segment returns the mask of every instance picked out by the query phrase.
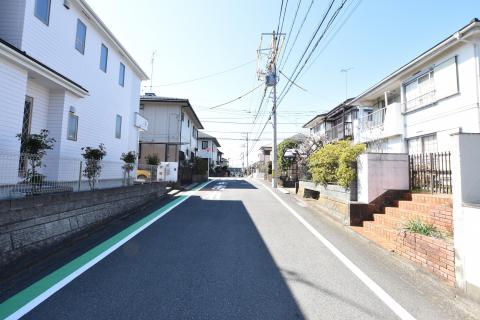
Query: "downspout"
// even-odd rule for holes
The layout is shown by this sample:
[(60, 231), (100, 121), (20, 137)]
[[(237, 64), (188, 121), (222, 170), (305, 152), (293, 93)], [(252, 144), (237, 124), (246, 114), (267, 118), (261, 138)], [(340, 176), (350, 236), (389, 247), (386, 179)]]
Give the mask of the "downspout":
[[(181, 107), (180, 110), (181, 111), (180, 118), (180, 122), (179, 143), (179, 148), (180, 150), (176, 150), (177, 152), (178, 161), (177, 180), (182, 177), (179, 176), (180, 170), (180, 153), (181, 149), (182, 141), (182, 125), (183, 127), (182, 117), (183, 107)], [(181, 181), (180, 182), (181, 184)]]
[(476, 97), (476, 101), (478, 116), (478, 130), (480, 133), (480, 59), (479, 54), (480, 56), (478, 45), (477, 43), (470, 40), (468, 40), (464, 39), (462, 35), (458, 32), (455, 34), (455, 38), (459, 41), (472, 44), (474, 52), (475, 70), (475, 77)]

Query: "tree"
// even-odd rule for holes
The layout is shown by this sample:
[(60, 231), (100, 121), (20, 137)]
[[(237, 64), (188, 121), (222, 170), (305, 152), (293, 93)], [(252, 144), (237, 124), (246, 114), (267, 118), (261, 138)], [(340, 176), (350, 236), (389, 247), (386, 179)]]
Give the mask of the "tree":
[(308, 158), (317, 150), (323, 147), (327, 143), (327, 139), (325, 135), (309, 135), (303, 142), (299, 144), (297, 149), (298, 153), (297, 161), (298, 165), (300, 178), (305, 178), (310, 179), (309, 175), (308, 164)]
[(192, 173), (194, 174), (203, 175), (207, 174), (208, 168), (208, 161), (205, 159), (197, 157), (194, 157), (192, 160)]
[(130, 151), (126, 153), (122, 153), (121, 157), (120, 159), (125, 163), (122, 167), (127, 176), (127, 184), (131, 183), (130, 182), (130, 172), (134, 170), (136, 161), (137, 159), (137, 155), (135, 151)]
[(28, 168), (23, 182), (32, 184), (32, 190), (35, 194), (43, 185), (44, 176), (37, 171), (42, 165), (42, 160), (45, 155), (47, 150), (52, 150), (55, 140), (56, 139), (48, 137), (48, 130), (42, 129), (39, 134), (17, 134), (17, 138), (21, 141), (21, 157), (24, 157), (28, 163)]
[(330, 144), (328, 144), (314, 152), (308, 159), (309, 170), (315, 183), (319, 183), (325, 186), (330, 183), (337, 183), (347, 189), (352, 181), (355, 179), (355, 172), (351, 165), (357, 159), (359, 155), (365, 151), (365, 144), (352, 144), (348, 139)]
[(281, 171), (285, 171), (289, 169), (290, 166), (294, 163), (295, 159), (296, 158), (285, 158), (284, 156), (285, 152), (289, 149), (297, 149), (299, 142), (291, 139), (287, 139), (278, 144), (277, 155), (277, 161), (278, 167)]
[(85, 161), (85, 167), (83, 171), (83, 176), (85, 176), (88, 180), (89, 185), (91, 190), (94, 190), (96, 182), (101, 173), (102, 167), (102, 161), (106, 154), (106, 150), (104, 144), (99, 144), (98, 148), (86, 147), (81, 148), (82, 152), (83, 150), (82, 156)]
[(150, 154), (145, 157), (147, 165), (155, 165), (155, 166), (160, 164), (160, 160), (156, 154)]

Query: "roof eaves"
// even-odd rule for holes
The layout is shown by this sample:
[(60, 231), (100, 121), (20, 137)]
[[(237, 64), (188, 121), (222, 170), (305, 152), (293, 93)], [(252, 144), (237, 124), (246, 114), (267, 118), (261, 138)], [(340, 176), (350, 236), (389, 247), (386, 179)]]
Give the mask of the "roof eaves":
[(347, 104), (353, 105), (359, 102), (361, 99), (381, 86), (387, 83), (397, 76), (422, 60), (430, 56), (435, 53), (439, 50), (445, 47), (453, 41), (458, 40), (458, 36), (464, 34), (472, 29), (480, 30), (480, 21), (478, 18), (474, 18), (472, 21), (454, 33), (427, 50), (422, 53), (387, 76), (380, 81), (376, 84), (372, 86), (365, 91), (360, 94)]
[(148, 76), (134, 59), (123, 46), (117, 38), (113, 34), (108, 28), (85, 0), (75, 0), (76, 2), (87, 15), (91, 15), (93, 21), (105, 34), (114, 45), (115, 45), (122, 55), (124, 55), (130, 63), (134, 68), (136, 72), (139, 76), (141, 80), (149, 80)]

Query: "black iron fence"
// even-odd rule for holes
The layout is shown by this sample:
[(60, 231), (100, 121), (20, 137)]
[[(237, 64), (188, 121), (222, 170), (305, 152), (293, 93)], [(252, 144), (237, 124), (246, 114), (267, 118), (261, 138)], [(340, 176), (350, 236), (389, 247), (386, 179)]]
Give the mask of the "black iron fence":
[(437, 153), (419, 154), (409, 156), (410, 186), (412, 190), (424, 191), (428, 191), (432, 193), (438, 193), (451, 194), (452, 192), (450, 152), (441, 152)]

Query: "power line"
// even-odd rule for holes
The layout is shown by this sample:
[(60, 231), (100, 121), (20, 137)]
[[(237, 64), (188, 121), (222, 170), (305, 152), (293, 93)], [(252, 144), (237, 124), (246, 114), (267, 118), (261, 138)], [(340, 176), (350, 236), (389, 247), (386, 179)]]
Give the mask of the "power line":
[[(323, 32), (317, 40), (307, 57), (304, 61), (303, 64), (295, 76), (292, 80), (295, 82), (313, 54), (318, 46), (320, 42), (324, 37), (326, 33), (344, 6), (347, 1), (348, 0), (343, 0), (343, 1), (340, 5), (332, 15)], [(280, 104), (290, 89), (291, 89), (292, 85), (291, 83), (290, 83), (286, 85), (282, 91), (283, 95), (278, 99), (280, 100), (278, 104)], [(292, 74), (293, 77), (293, 75), (300, 64), (303, 58), (303, 54), (302, 57), (297, 65), (297, 66)], [(308, 45), (307, 48), (308, 50)]]
[(161, 84), (153, 86), (143, 86), (146, 87), (161, 87), (179, 85), (183, 84), (197, 81), (202, 80), (233, 71), (250, 64), (256, 61), (256, 59), (254, 59), (244, 63), (228, 69), (218, 72), (203, 76), (187, 80), (182, 81), (163, 84)]
[[(285, 50), (287, 49), (291, 36), (290, 36), (297, 18), (298, 12), (302, 2), (302, 0), (299, 0), (298, 3), (291, 26), (288, 33), (287, 34), (287, 40), (285, 46)], [(284, 54), (283, 54), (280, 60), (279, 64), (280, 66), (285, 56)]]
[[(203, 121), (201, 122), (208, 123), (216, 123), (233, 124), (240, 124), (245, 125), (252, 124), (249, 122), (244, 122), (226, 121), (217, 121), (209, 120), (207, 121)], [(286, 124), (297, 125), (300, 123), (296, 122), (284, 122), (282, 123), (277, 123), (280, 124)]]
[(314, 0), (311, 0), (311, 2), (309, 6), (301, 24), (298, 30), (297, 31), (294, 41), (289, 51), (288, 52), (286, 59), (283, 61), (283, 65), (281, 65), (278, 67), (283, 68), (287, 62), (292, 51), (298, 39), (300, 33), (306, 21), (309, 14), (314, 3)]
[(262, 82), (260, 85), (254, 88), (238, 97), (228, 101), (214, 106), (208, 107), (210, 109), (214, 109), (231, 103), (241, 99), (246, 96), (253, 92), (259, 88), (264, 84)]

